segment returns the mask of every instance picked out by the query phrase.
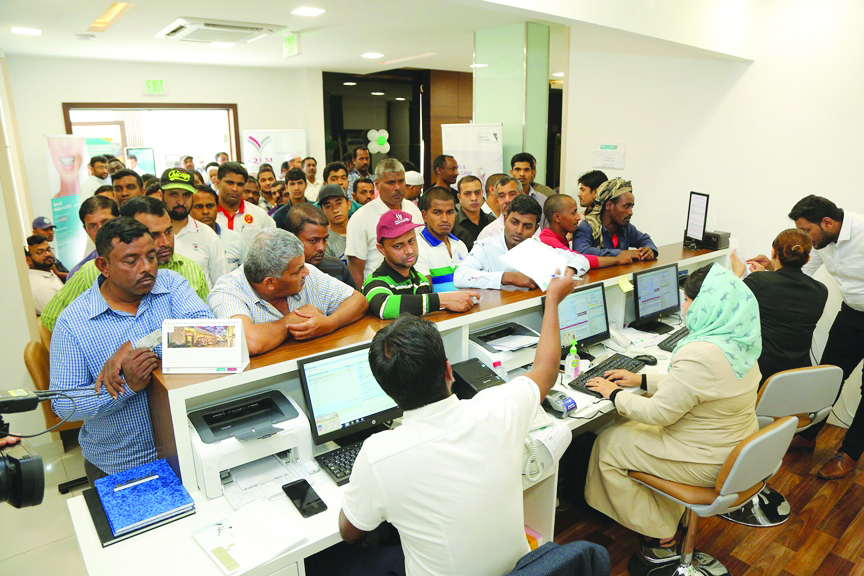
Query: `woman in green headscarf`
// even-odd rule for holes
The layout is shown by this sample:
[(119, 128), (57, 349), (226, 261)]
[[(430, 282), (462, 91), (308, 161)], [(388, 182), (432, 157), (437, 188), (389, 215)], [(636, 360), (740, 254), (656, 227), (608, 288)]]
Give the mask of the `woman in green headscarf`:
[[(730, 271), (717, 264), (704, 267), (691, 274), (685, 285), (682, 313), (690, 333), (674, 350), (668, 373), (640, 375), (621, 370), (609, 371), (604, 378), (594, 378), (586, 384), (612, 401), (619, 414), (628, 419), (607, 428), (599, 435), (592, 452), (585, 492), (587, 503), (641, 535), (641, 555), (649, 562), (665, 562), (677, 556), (674, 540), (684, 508), (629, 478), (629, 470), (641, 471), (676, 482), (697, 486), (713, 486), (722, 464), (736, 445), (758, 430), (755, 407), (760, 376), (757, 361), (761, 351), (761, 333), (758, 303), (744, 283)], [(646, 397), (622, 391), (621, 387), (641, 387), (647, 391)]]

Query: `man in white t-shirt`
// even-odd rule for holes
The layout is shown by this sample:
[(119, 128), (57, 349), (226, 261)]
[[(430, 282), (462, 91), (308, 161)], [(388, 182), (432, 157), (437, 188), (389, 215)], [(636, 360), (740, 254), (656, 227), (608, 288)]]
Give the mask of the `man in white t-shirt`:
[(193, 172), (182, 168), (169, 168), (164, 171), (160, 180), (160, 185), (163, 191), (163, 201), (172, 223), (176, 251), (199, 264), (207, 277), (209, 285), (213, 286), (218, 279), (228, 271), (225, 250), (216, 233), (209, 227), (189, 217), (195, 192)]
[(343, 540), (354, 541), (386, 520), (399, 531), (407, 575), (500, 575), (511, 571), (520, 557), (529, 551), (524, 530), (522, 470), (524, 440), (540, 404), (557, 379), (560, 356), (558, 303), (573, 290), (573, 274), (571, 270), (549, 284), (540, 338), (532, 370), (508, 383), (483, 390), (472, 399), (460, 401), (451, 392), (453, 374), (439, 330), (433, 323), (407, 314), (379, 330), (373, 339), (369, 357), (372, 373), (383, 390), (405, 411), (400, 427), (368, 437), (356, 459), (349, 484), (344, 494), (339, 522)]
[(199, 185), (195, 187), (190, 216), (195, 220), (210, 227), (217, 235), (222, 244), (225, 253), (227, 265), (227, 272), (231, 272), (244, 263), (247, 251), (246, 245), (238, 232), (221, 226), (216, 222), (218, 201), (218, 196), (209, 186)]
[(305, 194), (306, 197), (309, 202), (316, 202), (317, 197), (322, 185), (320, 179), (317, 179), (317, 161), (312, 157), (307, 157), (302, 160), (302, 169), (306, 177), (306, 182), (307, 182)]
[(36, 314), (41, 315), (42, 311), (51, 299), (63, 286), (63, 282), (51, 271), (56, 261), (47, 238), (37, 234), (27, 237), (28, 245), (25, 254), (29, 270), (29, 277)]
[(258, 231), (267, 228), (276, 228), (275, 221), (261, 208), (243, 200), (243, 194), (248, 174), (243, 165), (235, 162), (226, 162), (218, 167), (217, 175), (219, 204), (217, 208), (218, 212), (216, 220), (219, 225), (238, 232), (248, 246)]
[(347, 228), (345, 253), (349, 262), (349, 267), (357, 286), (362, 286), (364, 281), (384, 260), (377, 248), (377, 236), (376, 231), (381, 215), (390, 210), (398, 209), (408, 213), (416, 223), (422, 222), (422, 215), (416, 205), (405, 198), (406, 192), (405, 171), (403, 166), (396, 158), (384, 158), (375, 167), (375, 183), (379, 193), (379, 197), (361, 207), (350, 219)]
[(88, 165), (90, 174), (86, 180), (81, 184), (80, 191), (81, 198), (86, 198), (92, 196), (99, 187), (106, 185), (111, 185), (111, 179), (108, 170), (107, 160), (104, 156), (98, 155), (90, 158)]

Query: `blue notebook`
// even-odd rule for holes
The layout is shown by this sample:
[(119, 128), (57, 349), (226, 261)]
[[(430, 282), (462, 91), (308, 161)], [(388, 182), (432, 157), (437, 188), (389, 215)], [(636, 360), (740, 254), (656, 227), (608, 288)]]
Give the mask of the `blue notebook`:
[(115, 537), (184, 513), (194, 508), (194, 502), (165, 459), (161, 459), (147, 464), (96, 480), (95, 487), (113, 533)]

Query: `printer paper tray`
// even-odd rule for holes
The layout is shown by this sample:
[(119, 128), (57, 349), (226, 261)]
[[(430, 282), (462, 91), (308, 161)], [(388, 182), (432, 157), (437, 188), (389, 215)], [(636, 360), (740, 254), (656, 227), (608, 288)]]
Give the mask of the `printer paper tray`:
[(222, 490), (226, 499), (235, 510), (259, 500), (269, 500), (278, 496), (285, 497), (282, 487), (283, 485), (296, 480), (305, 479), (312, 486), (315, 481), (305, 472), (301, 466), (295, 463), (284, 464), (286, 474), (277, 477), (250, 487), (246, 490), (242, 489), (235, 480), (222, 485)]

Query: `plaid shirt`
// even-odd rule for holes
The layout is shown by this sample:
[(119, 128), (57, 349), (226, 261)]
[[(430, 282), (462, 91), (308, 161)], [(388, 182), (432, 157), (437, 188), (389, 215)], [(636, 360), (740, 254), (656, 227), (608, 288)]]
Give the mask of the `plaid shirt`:
[[(276, 308), (257, 294), (245, 276), (244, 267), (239, 268), (221, 277), (213, 288), (207, 300), (217, 318), (229, 318), (240, 315), (249, 317), (253, 323), (258, 324), (275, 321), (285, 317)], [(354, 289), (329, 275), (320, 271), (312, 265), (306, 264), (309, 272), (299, 293), (287, 298), (289, 311), (293, 311), (307, 304), (315, 306), (326, 316), (333, 314), (338, 307), (354, 293)]]
[[(48, 330), (53, 332), (56, 322), (61, 314), (74, 300), (91, 287), (100, 274), (92, 260), (83, 265), (72, 278), (68, 278), (63, 288), (55, 295), (44, 309), (41, 316), (41, 322)], [(159, 270), (170, 270), (179, 274), (188, 280), (192, 288), (201, 300), (206, 300), (209, 290), (207, 279), (200, 265), (192, 260), (174, 252), (171, 259), (168, 263), (159, 265)]]
[[(107, 304), (99, 288), (104, 278), (100, 274), (90, 288), (65, 309), (57, 321), (52, 336), (50, 354), (50, 390), (93, 390), (95, 379), (108, 359), (127, 341), (134, 342), (158, 329), (165, 319), (213, 318), (212, 313), (192, 289), (186, 279), (171, 270), (161, 270), (150, 293), (142, 297), (136, 315), (114, 310)], [(84, 458), (108, 474), (113, 474), (152, 461), (156, 456), (146, 391), (135, 393), (126, 385), (125, 393), (114, 400), (105, 390), (99, 395), (74, 400), (76, 405), (62, 397), (52, 401), (52, 408), (59, 416), (85, 422), (78, 437)], [(161, 358), (161, 345), (155, 349)]]

